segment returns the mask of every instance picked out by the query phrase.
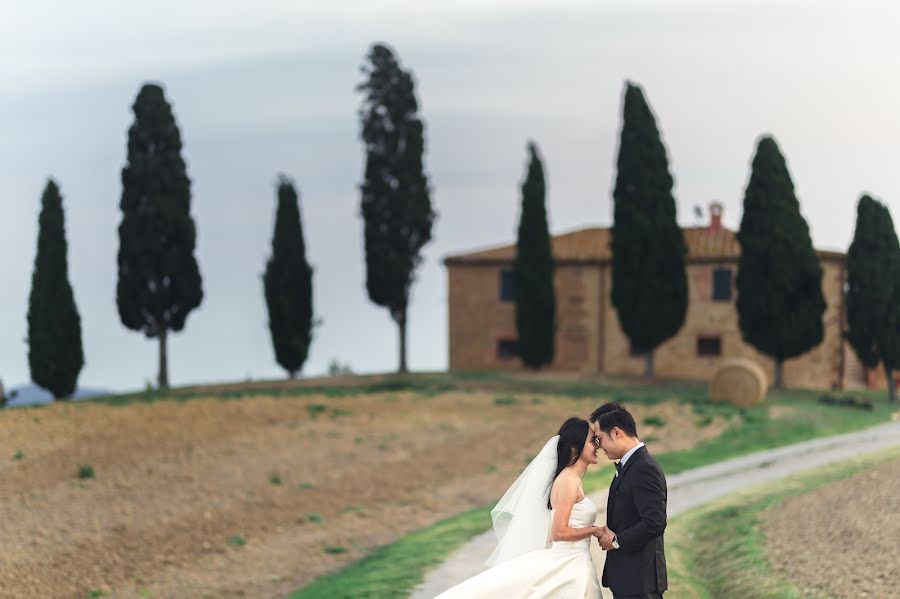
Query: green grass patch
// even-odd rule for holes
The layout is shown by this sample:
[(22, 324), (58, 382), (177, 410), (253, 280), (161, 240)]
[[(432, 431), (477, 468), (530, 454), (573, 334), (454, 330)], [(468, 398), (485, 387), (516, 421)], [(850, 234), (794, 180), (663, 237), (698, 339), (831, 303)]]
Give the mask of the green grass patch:
[(19, 461), (24, 459), (25, 455), (21, 450), (17, 450), (14, 455), (12, 459)]
[(666, 422), (664, 418), (660, 416), (656, 415), (649, 415), (644, 418), (642, 422), (646, 426), (657, 427), (661, 427), (665, 426)]
[(310, 404), (307, 404), (306, 407), (308, 413), (311, 418), (315, 418), (319, 415), (327, 411), (327, 407), (323, 404), (314, 403)]
[(787, 479), (767, 484), (690, 511), (673, 519), (666, 532), (670, 587), (669, 593), (677, 597), (704, 599), (720, 597), (739, 597), (747, 599), (793, 599), (801, 596), (798, 590), (771, 570), (765, 552), (765, 536), (761, 529), (762, 512), (792, 496), (807, 493), (825, 485), (836, 482), (890, 460), (900, 458), (899, 447), (832, 465)]
[(334, 554), (334, 555), (346, 553), (347, 549), (342, 546), (329, 546), (324, 548), (324, 551), (329, 554)]
[(306, 515), (306, 519), (310, 522), (319, 524), (323, 523), (324, 520), (322, 516), (316, 513), (310, 513)]
[(499, 396), (494, 399), (493, 403), (497, 406), (509, 406), (516, 405), (520, 403), (518, 398), (514, 396)]
[(484, 531), (486, 522), (490, 522), (491, 505), (475, 509), (440, 522), (429, 528), (410, 534), (391, 544), (380, 548), (365, 558), (335, 573), (318, 579), (308, 586), (290, 595), (288, 599), (329, 599), (386, 598), (394, 599), (403, 596), (421, 580), (425, 571), (441, 562), (446, 555), (459, 547), (475, 534)]
[(282, 484), (282, 480), (278, 472), (274, 472), (269, 474), (268, 480), (270, 484), (275, 485), (280, 485)]
[(245, 538), (239, 535), (233, 535), (226, 540), (231, 545), (241, 547), (247, 544)]
[(87, 479), (93, 479), (95, 476), (95, 472), (93, 468), (90, 464), (82, 464), (78, 466), (77, 477), (82, 480)]

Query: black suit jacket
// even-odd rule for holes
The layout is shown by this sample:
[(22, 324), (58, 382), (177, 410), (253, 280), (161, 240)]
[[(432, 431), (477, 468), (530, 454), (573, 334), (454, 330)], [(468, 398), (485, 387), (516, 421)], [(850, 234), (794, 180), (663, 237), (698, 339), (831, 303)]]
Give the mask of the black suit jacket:
[(603, 586), (610, 588), (615, 595), (637, 595), (649, 593), (661, 593), (667, 589), (667, 574), (664, 550), (663, 534), (666, 526), (666, 512), (667, 490), (665, 478), (658, 464), (645, 447), (641, 447), (631, 455), (610, 486), (607, 510), (607, 526), (617, 535), (620, 548), (607, 552), (602, 579)]

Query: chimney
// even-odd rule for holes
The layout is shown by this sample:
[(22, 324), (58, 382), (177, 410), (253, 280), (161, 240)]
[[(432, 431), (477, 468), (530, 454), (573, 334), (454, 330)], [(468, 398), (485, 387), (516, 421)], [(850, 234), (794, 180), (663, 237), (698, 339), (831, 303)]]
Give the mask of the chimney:
[(723, 231), (722, 220), (723, 204), (718, 201), (712, 201), (709, 206), (710, 221), (709, 226), (709, 232), (713, 233)]

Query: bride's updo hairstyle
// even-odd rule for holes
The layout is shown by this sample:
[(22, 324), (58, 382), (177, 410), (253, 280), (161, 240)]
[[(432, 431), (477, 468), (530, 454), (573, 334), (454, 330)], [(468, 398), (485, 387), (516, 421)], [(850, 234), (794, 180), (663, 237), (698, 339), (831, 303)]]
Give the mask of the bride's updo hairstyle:
[[(558, 432), (559, 438), (557, 449), (557, 464), (555, 472), (549, 483), (550, 488), (563, 469), (574, 464), (582, 452), (585, 443), (590, 429), (588, 421), (577, 417), (572, 417), (565, 421)], [(548, 509), (552, 509), (548, 492)]]

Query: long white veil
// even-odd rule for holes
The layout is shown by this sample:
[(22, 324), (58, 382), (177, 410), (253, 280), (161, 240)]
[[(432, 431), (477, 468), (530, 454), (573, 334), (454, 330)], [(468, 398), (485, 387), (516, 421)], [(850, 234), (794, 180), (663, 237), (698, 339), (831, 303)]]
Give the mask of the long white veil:
[(494, 530), (499, 544), (485, 563), (488, 568), (533, 550), (546, 548), (548, 540), (551, 520), (551, 513), (547, 506), (551, 479), (557, 466), (557, 451), (559, 435), (551, 438), (506, 492), (491, 512)]

